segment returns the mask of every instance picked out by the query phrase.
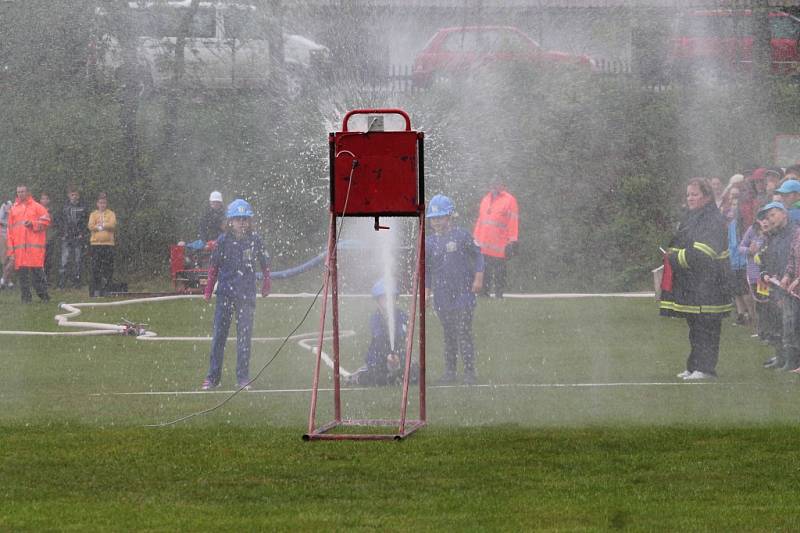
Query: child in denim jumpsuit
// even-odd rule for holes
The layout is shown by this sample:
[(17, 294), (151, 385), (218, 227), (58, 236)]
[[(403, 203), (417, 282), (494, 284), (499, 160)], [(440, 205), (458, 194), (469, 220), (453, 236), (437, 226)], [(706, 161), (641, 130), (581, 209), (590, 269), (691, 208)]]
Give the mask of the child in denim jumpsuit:
[(210, 300), (214, 285), (217, 284), (213, 336), (208, 374), (202, 385), (202, 390), (209, 390), (220, 386), (224, 350), (234, 311), (236, 312), (237, 330), (237, 377), (239, 388), (247, 388), (249, 384), (249, 365), (253, 319), (256, 302), (256, 269), (263, 273), (262, 296), (266, 297), (270, 290), (269, 258), (259, 236), (252, 232), (251, 220), (254, 214), (250, 205), (244, 200), (236, 199), (228, 207), (226, 213), (228, 229), (219, 237), (211, 258), (208, 279), (204, 295), (206, 301)]
[(433, 293), (433, 307), (443, 327), (445, 371), (438, 383), (445, 384), (455, 382), (457, 355), (461, 356), (464, 369), (464, 384), (474, 384), (476, 380), (474, 363), (475, 355), (472, 327), (473, 311), (476, 304), (476, 293), (482, 289), (484, 264), (483, 257), (469, 232), (452, 224), (451, 217), (454, 211), (454, 205), (450, 199), (442, 195), (435, 195), (430, 202), (425, 216), (434, 231), (426, 236), (426, 298)]

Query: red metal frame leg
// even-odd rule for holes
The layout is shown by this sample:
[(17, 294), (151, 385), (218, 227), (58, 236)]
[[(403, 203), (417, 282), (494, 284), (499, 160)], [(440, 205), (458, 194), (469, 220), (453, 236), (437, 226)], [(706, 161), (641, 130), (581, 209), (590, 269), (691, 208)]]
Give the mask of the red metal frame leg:
[(335, 217), (331, 229), (334, 236), (333, 243), (333, 248), (330, 253), (331, 277), (332, 313), (332, 321), (333, 337), (332, 341), (333, 349), (333, 368), (334, 390), (334, 417), (337, 422), (341, 422), (341, 398), (340, 375), (340, 348), (339, 337), (340, 333), (339, 324), (338, 287), (338, 260), (336, 246), (336, 228)]
[(417, 274), (419, 282), (418, 287), (418, 296), (420, 300), (420, 306), (419, 311), (420, 315), (419, 334), (419, 377), (418, 381), (419, 385), (419, 417), (423, 424), (426, 420), (426, 353), (425, 349), (426, 345), (426, 306), (427, 304), (425, 296), (426, 287), (425, 278), (425, 226), (424, 205), (423, 209), (420, 213), (419, 218), (418, 271)]
[[(401, 410), (399, 432), (402, 435), (405, 431), (405, 426), (407, 413), (409, 386), (411, 366), (411, 358), (413, 347), (413, 339), (415, 328), (417, 312), (417, 307), (419, 300), (420, 274), (419, 264), (421, 259), (420, 248), (420, 241), (418, 235), (417, 252), (417, 263), (414, 274), (412, 286), (410, 307), (408, 316), (409, 316), (408, 332), (406, 338), (406, 354), (402, 396)], [(420, 228), (419, 235), (422, 233), (422, 228)]]
[(325, 272), (323, 286), (323, 296), (315, 365), (312, 386), (310, 410), (308, 424), (308, 434), (313, 433), (315, 428), (316, 411), (318, 396), (319, 382), (319, 378), (321, 366), (321, 357), (323, 344), (329, 287), (329, 283), (331, 278), (331, 271), (330, 264), (332, 255), (331, 251), (335, 246), (335, 216), (331, 213), (331, 226), (332, 230), (329, 232), (328, 247), (328, 254), (325, 268)]

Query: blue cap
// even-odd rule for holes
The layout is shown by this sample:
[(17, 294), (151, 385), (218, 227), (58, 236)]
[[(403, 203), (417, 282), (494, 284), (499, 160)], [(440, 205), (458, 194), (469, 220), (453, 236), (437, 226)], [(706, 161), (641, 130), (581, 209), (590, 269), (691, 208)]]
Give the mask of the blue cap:
[(779, 188), (775, 190), (775, 193), (781, 194), (796, 193), (800, 193), (800, 181), (790, 179), (785, 181)]
[(235, 218), (239, 217), (250, 218), (254, 216), (252, 208), (248, 202), (242, 199), (236, 199), (228, 205), (226, 212), (226, 218)]
[[(371, 292), (373, 298), (378, 298), (378, 297), (386, 295), (387, 291), (387, 288), (383, 278), (377, 281), (373, 286)], [(397, 292), (396, 288), (392, 287), (392, 295), (396, 296)]]
[(447, 197), (438, 193), (430, 201), (427, 208), (426, 218), (437, 218), (452, 215), (455, 210), (452, 201)]
[(786, 212), (786, 207), (780, 202), (774, 201), (767, 204), (760, 208), (757, 214), (757, 218), (760, 220), (766, 217), (767, 212), (774, 208), (779, 209)]

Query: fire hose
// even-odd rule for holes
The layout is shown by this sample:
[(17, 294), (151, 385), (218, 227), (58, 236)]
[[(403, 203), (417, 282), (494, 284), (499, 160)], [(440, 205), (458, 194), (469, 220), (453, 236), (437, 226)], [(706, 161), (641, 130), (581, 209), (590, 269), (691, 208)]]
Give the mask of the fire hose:
[[(58, 306), (67, 312), (55, 315), (54, 319), (59, 327), (77, 328), (81, 331), (28, 331), (0, 330), (0, 335), (37, 336), (88, 336), (111, 335), (132, 335), (136, 340), (149, 341), (177, 341), (210, 342), (213, 337), (184, 337), (180, 336), (162, 337), (155, 332), (147, 329), (147, 325), (132, 322), (123, 318), (123, 324), (114, 324), (95, 322), (73, 321), (71, 319), (81, 314), (81, 307), (109, 307), (140, 303), (148, 303), (181, 299), (202, 298), (202, 295), (172, 295), (164, 296), (132, 299), (106, 302), (62, 303)], [(297, 341), (298, 345), (316, 355), (317, 351), (316, 340), (319, 332), (310, 332), (292, 335), (288, 337), (252, 337), (253, 342), (269, 342), (290, 340)], [(322, 350), (321, 357), (327, 366), (333, 369), (333, 361), (329, 355)], [(340, 339), (356, 335), (354, 330), (341, 330)], [(340, 374), (346, 377), (352, 373), (340, 367)], [(322, 340), (332, 340), (332, 335), (325, 335)], [(234, 341), (236, 337), (230, 337), (228, 341)]]

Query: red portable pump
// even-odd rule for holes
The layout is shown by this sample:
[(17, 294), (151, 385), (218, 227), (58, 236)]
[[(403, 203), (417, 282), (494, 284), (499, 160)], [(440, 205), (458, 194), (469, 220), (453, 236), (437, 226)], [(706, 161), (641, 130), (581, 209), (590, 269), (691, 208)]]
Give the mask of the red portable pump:
[(202, 294), (207, 281), (210, 258), (214, 245), (213, 240), (200, 250), (192, 250), (181, 244), (170, 246), (170, 272), (173, 284), (174, 292), (178, 294)]
[[(307, 434), (303, 436), (304, 440), (372, 440), (401, 439), (425, 425), (425, 324), (424, 285), (425, 255), (423, 133), (412, 130), (409, 115), (400, 109), (361, 109), (348, 112), (343, 119), (342, 131), (329, 134), (330, 169), (330, 217), (327, 260), (322, 294), (323, 298)], [(341, 217), (374, 217), (376, 230), (384, 229), (379, 218), (390, 217), (414, 217), (418, 218), (417, 255), (409, 308), (401, 402), (399, 419), (350, 419), (342, 417), (340, 377), (337, 247), (337, 220)], [(316, 426), (316, 417), (322, 349), (329, 294), (331, 299), (333, 359), (333, 420), (320, 426)], [(407, 420), (407, 411), (415, 326), (417, 317), (419, 321), (418, 338), (419, 366), (419, 419)], [(365, 132), (348, 131), (348, 121), (355, 115), (368, 115), (369, 119), (382, 123), (383, 115), (401, 115), (405, 122), (405, 129), (400, 131), (377, 130), (370, 125)], [(341, 426), (377, 426), (398, 427), (394, 433), (336, 433), (331, 431)]]

